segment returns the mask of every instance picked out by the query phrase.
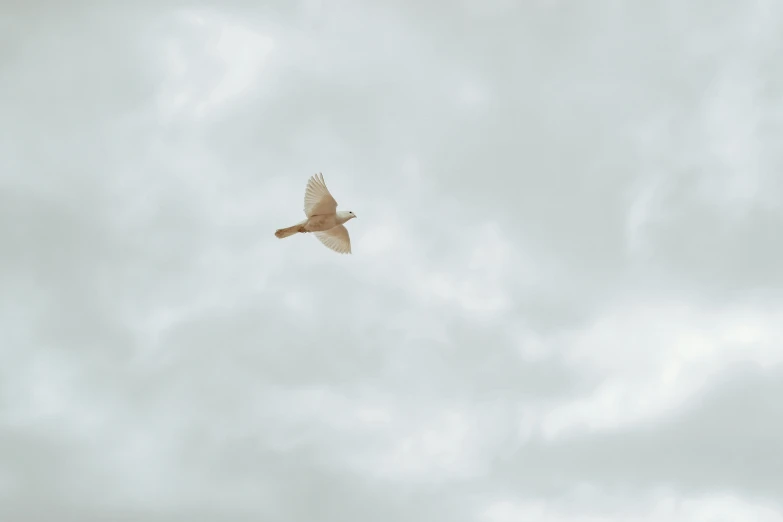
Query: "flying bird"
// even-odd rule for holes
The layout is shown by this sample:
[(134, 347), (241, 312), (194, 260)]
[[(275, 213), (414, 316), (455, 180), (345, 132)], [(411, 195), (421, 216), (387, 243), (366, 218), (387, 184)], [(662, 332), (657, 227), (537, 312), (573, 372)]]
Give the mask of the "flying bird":
[(308, 218), (292, 226), (276, 230), (275, 236), (282, 239), (300, 233), (308, 233), (312, 232), (321, 243), (335, 252), (343, 254), (351, 254), (351, 246), (349, 233), (344, 224), (351, 219), (356, 217), (352, 211), (337, 211), (337, 203), (327, 188), (322, 173), (314, 174), (308, 181), (304, 199), (304, 213)]

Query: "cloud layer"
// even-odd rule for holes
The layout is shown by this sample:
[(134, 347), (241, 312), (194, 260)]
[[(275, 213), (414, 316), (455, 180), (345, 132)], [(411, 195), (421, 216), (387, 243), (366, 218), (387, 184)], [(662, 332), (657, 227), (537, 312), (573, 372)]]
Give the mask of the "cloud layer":
[[(0, 26), (0, 268), (0, 517), (4, 520), (289, 520), (620, 521), (783, 521), (783, 406), (783, 272), (780, 268), (783, 195), (779, 57), (782, 11), (775, 2), (720, 2), (701, 5), (486, 1), (455, 4), (310, 0), (301, 2), (200, 4), (194, 9), (167, 2), (96, 6), (92, 2), (5, 7)], [(340, 205), (360, 216), (349, 224), (354, 256), (336, 256), (308, 236), (278, 241), (272, 232), (299, 219), (306, 177), (321, 171)]]

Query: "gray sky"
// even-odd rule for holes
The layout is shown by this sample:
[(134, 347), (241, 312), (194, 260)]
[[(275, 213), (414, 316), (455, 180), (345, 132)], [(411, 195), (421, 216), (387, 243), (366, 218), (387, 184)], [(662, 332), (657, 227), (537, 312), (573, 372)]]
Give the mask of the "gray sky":
[[(652, 2), (501, 0), (448, 2), (306, 0), (202, 2), (190, 9), (166, 0), (129, 5), (92, 2), (4, 2), (0, 14), (0, 517), (10, 521), (290, 521), (783, 522), (783, 249), (779, 234), (783, 224), (783, 4), (768, 1)], [(343, 210), (351, 210), (352, 256), (339, 256), (308, 235), (278, 241), (273, 230), (300, 221), (306, 180), (320, 170)]]

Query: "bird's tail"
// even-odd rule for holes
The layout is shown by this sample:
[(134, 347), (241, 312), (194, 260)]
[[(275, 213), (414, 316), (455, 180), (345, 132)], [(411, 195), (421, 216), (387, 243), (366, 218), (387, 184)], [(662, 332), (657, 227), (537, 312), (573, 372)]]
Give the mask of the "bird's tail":
[(279, 229), (275, 231), (275, 236), (282, 239), (293, 235), (299, 232), (301, 224), (297, 224), (286, 228)]

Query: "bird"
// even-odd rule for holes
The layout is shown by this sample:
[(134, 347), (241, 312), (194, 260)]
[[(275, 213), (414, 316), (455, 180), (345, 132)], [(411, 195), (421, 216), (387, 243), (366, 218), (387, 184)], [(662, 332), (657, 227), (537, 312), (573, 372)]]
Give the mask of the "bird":
[(327, 188), (323, 176), (320, 172), (310, 177), (306, 187), (304, 199), (304, 212), (307, 218), (294, 225), (276, 230), (275, 236), (281, 239), (300, 233), (313, 233), (318, 240), (329, 249), (341, 254), (351, 254), (351, 243), (349, 233), (344, 224), (348, 221), (357, 217), (352, 211), (336, 211), (338, 204)]

